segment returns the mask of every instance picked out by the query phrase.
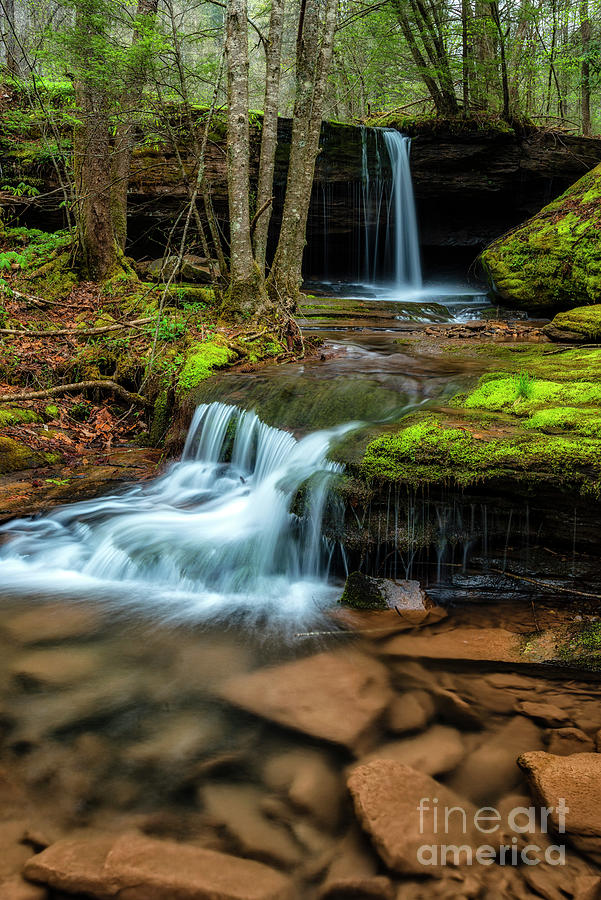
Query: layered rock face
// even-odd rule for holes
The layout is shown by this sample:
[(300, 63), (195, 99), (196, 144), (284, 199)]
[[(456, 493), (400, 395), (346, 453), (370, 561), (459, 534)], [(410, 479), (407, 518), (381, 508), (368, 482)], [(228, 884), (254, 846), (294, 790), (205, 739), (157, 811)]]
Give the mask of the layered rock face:
[[(546, 312), (599, 303), (601, 295), (601, 166), (600, 164), (536, 215), (508, 234), (496, 240), (486, 249), (481, 258), (491, 286), (504, 301), (529, 310)], [(586, 313), (559, 317), (550, 336), (585, 337), (596, 339), (601, 331), (598, 324), (598, 309), (593, 317), (588, 317)]]
[[(513, 130), (449, 122), (423, 123), (402, 121), (394, 125), (412, 137), (411, 162), (422, 246), (437, 248), (437, 261), (442, 248), (467, 248), (474, 251), (533, 214), (601, 160), (601, 140), (542, 132), (517, 133)], [(364, 215), (362, 209), (362, 159), (366, 128), (325, 122), (322, 129), (321, 151), (316, 164), (314, 190), (309, 219), (305, 271), (309, 277), (343, 276), (348, 279), (361, 276)], [(133, 256), (155, 256), (187, 196), (174, 152), (168, 146), (142, 146), (135, 151), (129, 193), (129, 232)], [(221, 223), (227, 225), (228, 212), (224, 137), (218, 129), (207, 146), (206, 168), (214, 209)], [(291, 119), (280, 119), (276, 168), (272, 240), (281, 215), (291, 136)], [(28, 204), (22, 215), (32, 224), (61, 225), (58, 193)], [(259, 128), (252, 128), (252, 177), (257, 177), (260, 140)], [(51, 188), (55, 175), (53, 169), (36, 163), (36, 175), (42, 174)], [(372, 177), (376, 171), (373, 141), (367, 138), (368, 156)], [(180, 148), (188, 175), (193, 174), (193, 158)], [(387, 202), (380, 206), (379, 225), (387, 227)], [(367, 216), (374, 233), (379, 222), (374, 207)]]

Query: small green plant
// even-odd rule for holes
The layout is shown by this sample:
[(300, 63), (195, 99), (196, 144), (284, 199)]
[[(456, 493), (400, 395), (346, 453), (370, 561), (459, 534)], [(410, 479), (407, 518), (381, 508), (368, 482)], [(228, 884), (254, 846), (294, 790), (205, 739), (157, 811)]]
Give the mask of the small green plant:
[(532, 395), (535, 378), (524, 371), (516, 374), (514, 377), (516, 393), (518, 399), (529, 399)]
[(38, 196), (40, 192), (37, 188), (32, 185), (21, 181), (18, 185), (14, 186), (8, 185), (3, 185), (1, 190), (12, 195), (12, 196), (19, 197), (25, 196), (32, 197)]
[(45, 478), (45, 482), (57, 486), (64, 486), (69, 484), (69, 478)]
[(91, 412), (90, 405), (87, 401), (81, 401), (73, 405), (70, 411), (70, 416), (77, 421), (86, 422), (90, 417)]
[(25, 261), (25, 257), (15, 251), (6, 251), (0, 253), (0, 271), (8, 271), (12, 268), (14, 264), (21, 267)]
[[(158, 323), (157, 334), (157, 339), (161, 341), (170, 342), (176, 341), (186, 332), (186, 327), (184, 323), (170, 320), (171, 319), (163, 319)], [(151, 326), (148, 330), (153, 334), (155, 326)]]

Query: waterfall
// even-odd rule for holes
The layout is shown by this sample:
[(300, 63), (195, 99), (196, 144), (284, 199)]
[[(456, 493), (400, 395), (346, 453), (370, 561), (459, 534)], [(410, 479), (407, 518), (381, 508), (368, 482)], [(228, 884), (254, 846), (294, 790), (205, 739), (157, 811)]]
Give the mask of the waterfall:
[(332, 441), (352, 426), (317, 432), (297, 441), (290, 433), (265, 425), (255, 414), (221, 402), (199, 406), (190, 428), (181, 460), (153, 482), (138, 485), (121, 493), (63, 507), (42, 518), (15, 520), (0, 529), (5, 542), (0, 550), (4, 593), (106, 599), (117, 605), (156, 610), (156, 615), (177, 620), (269, 619), (272, 624), (297, 625), (333, 598), (326, 576), (333, 547), (322, 536), (322, 520), (332, 478), (342, 469), (326, 457)]
[[(362, 131), (362, 180), (361, 203), (363, 235), (361, 278), (368, 283), (382, 283), (390, 280), (389, 274), (383, 275), (392, 271), (393, 289), (404, 293), (421, 289), (422, 284), (421, 264), (417, 220), (410, 166), (411, 139), (393, 129), (368, 129), (364, 127)], [(381, 223), (383, 208), (386, 214), (386, 230), (382, 236)], [(370, 142), (373, 142), (373, 153), (370, 153)]]

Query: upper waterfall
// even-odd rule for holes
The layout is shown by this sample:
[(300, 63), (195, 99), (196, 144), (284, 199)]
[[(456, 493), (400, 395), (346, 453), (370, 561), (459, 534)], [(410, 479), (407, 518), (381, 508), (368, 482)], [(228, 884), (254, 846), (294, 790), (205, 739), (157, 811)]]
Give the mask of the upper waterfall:
[[(394, 289), (403, 293), (420, 290), (422, 286), (422, 278), (418, 228), (410, 164), (411, 139), (392, 128), (364, 128), (362, 134), (362, 184), (361, 199), (363, 226), (362, 269), (361, 278), (368, 283), (382, 283), (391, 281)], [(386, 224), (384, 232), (380, 224), (384, 208)], [(374, 140), (374, 153), (369, 153), (369, 140)]]

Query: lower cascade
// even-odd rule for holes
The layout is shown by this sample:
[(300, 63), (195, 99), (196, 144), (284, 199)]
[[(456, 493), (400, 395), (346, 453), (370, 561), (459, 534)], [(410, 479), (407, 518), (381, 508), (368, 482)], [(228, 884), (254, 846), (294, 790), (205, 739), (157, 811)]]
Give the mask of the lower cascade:
[[(236, 616), (248, 619), (266, 619), (281, 625), (296, 625), (311, 618), (335, 596), (327, 578), (333, 546), (322, 537), (321, 525), (332, 479), (342, 468), (326, 457), (332, 442), (352, 425), (316, 432), (297, 441), (290, 433), (263, 424), (255, 413), (219, 402), (200, 406), (194, 416), (181, 459), (157, 480), (130, 488), (125, 492), (67, 506), (41, 518), (15, 520), (0, 529), (5, 541), (0, 551), (4, 593), (106, 599), (118, 606), (153, 608), (159, 617), (176, 620), (217, 621)], [(301, 499), (302, 513), (292, 512)]]

